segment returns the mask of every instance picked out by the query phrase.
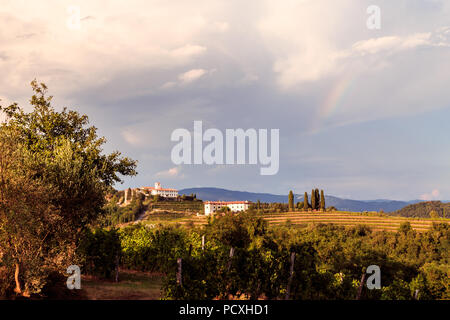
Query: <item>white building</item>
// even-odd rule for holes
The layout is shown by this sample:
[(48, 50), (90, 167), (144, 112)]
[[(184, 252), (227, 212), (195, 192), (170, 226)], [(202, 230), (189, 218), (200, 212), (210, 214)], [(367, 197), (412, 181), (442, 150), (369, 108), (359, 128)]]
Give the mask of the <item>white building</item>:
[(209, 215), (214, 213), (224, 207), (229, 207), (232, 212), (236, 212), (248, 210), (249, 206), (252, 203), (249, 201), (208, 201), (204, 202), (204, 209), (205, 215)]
[(146, 187), (140, 188), (147, 191), (152, 195), (158, 195), (162, 197), (174, 198), (178, 197), (178, 190), (169, 188), (162, 188), (160, 182), (156, 182), (154, 187)]

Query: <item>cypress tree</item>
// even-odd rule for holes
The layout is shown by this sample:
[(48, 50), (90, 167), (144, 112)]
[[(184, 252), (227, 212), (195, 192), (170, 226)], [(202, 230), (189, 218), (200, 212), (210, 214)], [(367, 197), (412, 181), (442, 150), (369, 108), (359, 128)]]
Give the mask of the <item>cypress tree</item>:
[(288, 199), (289, 201), (289, 211), (293, 211), (294, 209), (294, 195), (292, 191), (292, 189), (289, 193)]
[(315, 210), (316, 206), (316, 202), (315, 191), (316, 190), (312, 189), (311, 196), (311, 206), (312, 210)]
[(313, 210), (318, 210), (320, 204), (320, 200), (318, 196), (318, 191), (317, 189), (313, 189), (313, 195), (312, 195), (314, 198), (314, 205)]
[(316, 188), (315, 191), (315, 196), (316, 198), (315, 200), (316, 208), (314, 209), (319, 210), (320, 204), (320, 196), (319, 189)]
[(325, 211), (326, 207), (325, 206), (325, 199), (324, 192), (322, 189), (320, 192), (320, 209), (323, 211)]
[(306, 191), (304, 194), (304, 203), (303, 207), (304, 211), (308, 210), (309, 207), (308, 196)]

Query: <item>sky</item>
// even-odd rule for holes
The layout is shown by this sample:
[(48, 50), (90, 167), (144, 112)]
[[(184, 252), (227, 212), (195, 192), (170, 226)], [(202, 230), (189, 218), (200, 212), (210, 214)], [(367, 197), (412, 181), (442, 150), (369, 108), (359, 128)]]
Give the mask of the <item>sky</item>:
[[(34, 78), (48, 85), (55, 109), (67, 107), (88, 115), (91, 121), (108, 140), (105, 152), (120, 150), (123, 154), (139, 161), (137, 176), (126, 180), (115, 188), (150, 186), (159, 180), (163, 186), (181, 189), (189, 187), (217, 187), (244, 191), (286, 194), (291, 190), (300, 194), (315, 187), (324, 189), (326, 194), (355, 199), (372, 199), (423, 200), (450, 199), (450, 89), (450, 0), (283, 0), (226, 1), (204, 0), (181, 1), (117, 0), (48, 0), (44, 1), (0, 0), (0, 98), (3, 105), (16, 101), (29, 111), (30, 83)], [(173, 164), (170, 152), (175, 144), (170, 138), (175, 129), (184, 128), (192, 132), (194, 121), (202, 121), (204, 129), (279, 129), (279, 172), (274, 175), (260, 175), (260, 165), (197, 165)], [(368, 28), (367, 22), (373, 15), (366, 9), (375, 4), (380, 10), (379, 28)]]

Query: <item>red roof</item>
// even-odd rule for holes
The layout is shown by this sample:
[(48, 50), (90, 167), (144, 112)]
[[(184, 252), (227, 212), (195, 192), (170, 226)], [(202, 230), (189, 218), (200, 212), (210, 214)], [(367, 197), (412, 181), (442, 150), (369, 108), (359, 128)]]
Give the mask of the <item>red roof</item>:
[(143, 187), (143, 189), (152, 190), (170, 191), (177, 191), (175, 192), (179, 191), (177, 189), (165, 188), (161, 188), (157, 189), (154, 187)]
[(207, 204), (220, 205), (237, 204), (248, 204), (252, 203), (249, 201), (206, 201), (203, 203)]

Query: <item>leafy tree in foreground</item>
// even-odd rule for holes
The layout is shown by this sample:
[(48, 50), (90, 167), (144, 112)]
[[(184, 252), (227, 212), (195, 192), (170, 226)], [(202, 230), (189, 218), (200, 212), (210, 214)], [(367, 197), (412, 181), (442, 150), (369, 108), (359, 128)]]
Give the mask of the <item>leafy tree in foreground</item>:
[(51, 106), (51, 96), (47, 97), (47, 88), (44, 83), (39, 84), (34, 80), (31, 84), (34, 94), (30, 101), (33, 110), (28, 113), (15, 103), (7, 107), (0, 107), (0, 111), (6, 115), (7, 120), (0, 125), (0, 134), (5, 144), (2, 154), (6, 151), (9, 159), (0, 170), (5, 177), (0, 186), (0, 266), (9, 271), (14, 270), (15, 278), (0, 279), (6, 291), (14, 284), (16, 293), (26, 296), (35, 293), (41, 293), (47, 282), (48, 276), (53, 272), (62, 274), (69, 265), (74, 263), (77, 243), (82, 232), (99, 216), (105, 203), (105, 195), (108, 188), (117, 182), (121, 182), (119, 175), (135, 175), (136, 161), (122, 157), (118, 151), (109, 154), (102, 154), (102, 145), (106, 142), (105, 138), (97, 136), (97, 129), (89, 124), (88, 117), (64, 108), (60, 113)]

